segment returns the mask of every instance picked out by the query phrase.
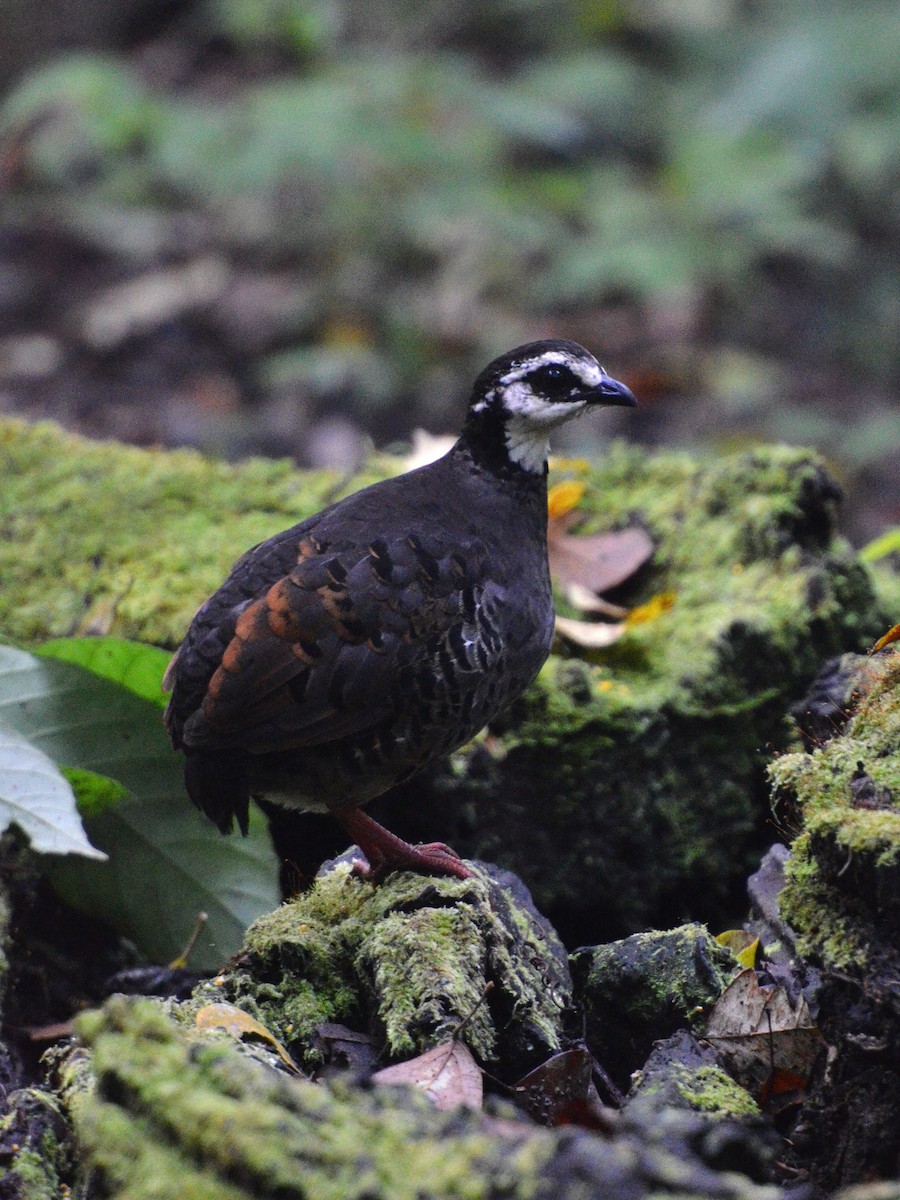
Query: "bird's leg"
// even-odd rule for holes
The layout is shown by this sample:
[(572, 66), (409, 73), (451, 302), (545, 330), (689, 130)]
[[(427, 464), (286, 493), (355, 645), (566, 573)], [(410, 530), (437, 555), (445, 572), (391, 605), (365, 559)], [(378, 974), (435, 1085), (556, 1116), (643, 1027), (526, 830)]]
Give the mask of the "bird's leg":
[(333, 813), (364, 854), (367, 863), (356, 863), (354, 872), (364, 878), (377, 882), (392, 870), (408, 869), (420, 873), (455, 876), (464, 879), (471, 877), (471, 873), (464, 865), (456, 852), (443, 843), (431, 843), (414, 846), (389, 831), (357, 807), (346, 809), (332, 809)]

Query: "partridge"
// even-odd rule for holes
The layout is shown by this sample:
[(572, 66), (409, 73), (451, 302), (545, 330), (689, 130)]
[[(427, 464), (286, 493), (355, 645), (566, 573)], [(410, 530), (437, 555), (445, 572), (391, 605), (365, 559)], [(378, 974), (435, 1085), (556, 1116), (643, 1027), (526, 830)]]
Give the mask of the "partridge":
[(448, 454), (426, 466), (365, 488), (248, 550), (195, 617), (165, 676), (171, 695), (164, 719), (174, 746), (185, 754), (185, 782), (192, 801), (226, 833), (235, 821), (246, 834), (251, 796), (296, 809), (330, 811), (369, 860), (357, 869), (376, 877), (398, 868), (467, 877), (467, 869), (455, 852), (443, 844), (409, 845), (369, 817), (361, 806), (461, 746), (524, 691), (547, 659), (553, 634), (554, 612), (547, 558), (547, 460), (549, 432), (595, 405), (634, 405), (631, 391), (607, 375), (590, 352), (572, 341), (546, 340), (519, 347), (491, 362), (475, 380), (462, 433)]

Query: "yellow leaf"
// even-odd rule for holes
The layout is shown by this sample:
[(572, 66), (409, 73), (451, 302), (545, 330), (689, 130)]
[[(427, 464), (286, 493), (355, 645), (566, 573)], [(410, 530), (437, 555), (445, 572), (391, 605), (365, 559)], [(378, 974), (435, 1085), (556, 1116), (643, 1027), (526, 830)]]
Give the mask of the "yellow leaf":
[(271, 1046), (288, 1069), (294, 1074), (302, 1074), (281, 1042), (263, 1025), (249, 1014), (233, 1005), (225, 1003), (213, 1003), (203, 1007), (196, 1013), (195, 1024), (198, 1029), (223, 1029), (238, 1039), (249, 1036), (259, 1038)]
[(653, 621), (657, 619), (672, 608), (675, 602), (676, 596), (674, 592), (663, 592), (654, 596), (644, 604), (638, 606), (629, 613), (625, 620), (626, 628)]
[(549, 468), (552, 470), (569, 470), (581, 473), (587, 472), (590, 468), (590, 461), (584, 458), (571, 458), (551, 455), (549, 461)]
[(897, 624), (887, 631), (873, 646), (870, 653), (874, 653), (895, 642), (900, 641), (900, 624)]
[(548, 513), (551, 518), (559, 518), (574, 509), (580, 502), (586, 490), (586, 485), (581, 481), (567, 480), (554, 485), (548, 492)]
[(726, 931), (715, 937), (716, 942), (725, 947), (729, 948), (743, 968), (754, 968), (760, 940), (744, 929), (735, 929)]

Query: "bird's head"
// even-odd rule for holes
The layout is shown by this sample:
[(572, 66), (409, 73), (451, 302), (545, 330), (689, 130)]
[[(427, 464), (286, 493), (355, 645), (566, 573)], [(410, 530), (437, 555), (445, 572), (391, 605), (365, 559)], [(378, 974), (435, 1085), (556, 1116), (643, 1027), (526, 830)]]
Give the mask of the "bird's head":
[(491, 362), (474, 382), (466, 428), (469, 442), (501, 436), (507, 457), (511, 463), (528, 471), (543, 473), (546, 465), (549, 432), (554, 428), (596, 405), (634, 406), (637, 402), (627, 387), (608, 376), (593, 355), (577, 343), (564, 340), (545, 340), (524, 345), (505, 354)]

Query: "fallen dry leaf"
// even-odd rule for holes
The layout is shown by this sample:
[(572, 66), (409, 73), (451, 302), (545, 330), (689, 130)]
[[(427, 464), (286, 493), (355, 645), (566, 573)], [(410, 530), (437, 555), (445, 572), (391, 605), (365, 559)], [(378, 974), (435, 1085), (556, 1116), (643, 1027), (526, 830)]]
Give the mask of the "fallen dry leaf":
[(556, 620), (556, 630), (559, 635), (578, 646), (590, 649), (604, 648), (614, 643), (624, 632), (626, 627), (624, 623), (614, 624), (610, 623), (582, 621), (557, 615)]
[(548, 466), (551, 471), (564, 470), (569, 470), (581, 473), (585, 473), (590, 469), (591, 465), (590, 461), (585, 458), (573, 458), (562, 456), (551, 455), (548, 461)]
[(353, 1030), (342, 1024), (334, 1022), (322, 1022), (313, 1029), (314, 1045), (322, 1054), (326, 1065), (348, 1068), (361, 1077), (369, 1078), (373, 1072), (378, 1050), (374, 1039), (369, 1035)]
[(559, 517), (551, 518), (548, 523), (548, 552), (551, 574), (563, 593), (573, 583), (599, 594), (617, 586), (631, 577), (652, 555), (654, 547), (649, 535), (639, 528), (576, 537), (567, 531), (578, 515), (570, 511)]
[(238, 1039), (249, 1036), (259, 1038), (271, 1046), (288, 1069), (294, 1074), (301, 1074), (299, 1069), (281, 1042), (263, 1025), (249, 1014), (233, 1005), (226, 1003), (214, 1003), (203, 1007), (195, 1014), (195, 1026), (200, 1029), (223, 1029)]
[(566, 599), (574, 607), (583, 612), (602, 614), (618, 620), (627, 616), (628, 610), (618, 605), (613, 604), (576, 582), (571, 582), (565, 590)]
[(662, 592), (654, 596), (647, 602), (632, 609), (626, 618), (626, 625), (630, 627), (650, 622), (656, 620), (673, 607), (676, 598), (674, 592)]
[(412, 1085), (425, 1093), (437, 1108), (444, 1110), (463, 1105), (475, 1109), (481, 1109), (483, 1093), (483, 1081), (481, 1071), (466, 1044), (458, 1039), (444, 1042), (415, 1058), (382, 1069), (373, 1074), (372, 1082), (381, 1085)]
[(812, 1019), (805, 999), (801, 996), (794, 1003), (785, 988), (779, 985), (760, 986), (755, 970), (747, 969), (739, 974), (724, 991), (711, 1011), (703, 1037), (721, 1053), (729, 1069), (743, 1086), (758, 1094), (776, 1072), (789, 1072), (796, 1077), (807, 1078), (823, 1039)]
[(403, 462), (403, 471), (407, 472), (429, 464), (446, 454), (455, 442), (457, 437), (450, 435), (436, 435), (420, 428), (412, 430), (410, 450)]
[(594, 1058), (584, 1046), (577, 1046), (556, 1054), (520, 1079), (514, 1089), (517, 1101), (536, 1120), (545, 1125), (577, 1125), (608, 1132), (615, 1126), (615, 1113), (603, 1105), (593, 1081)]

